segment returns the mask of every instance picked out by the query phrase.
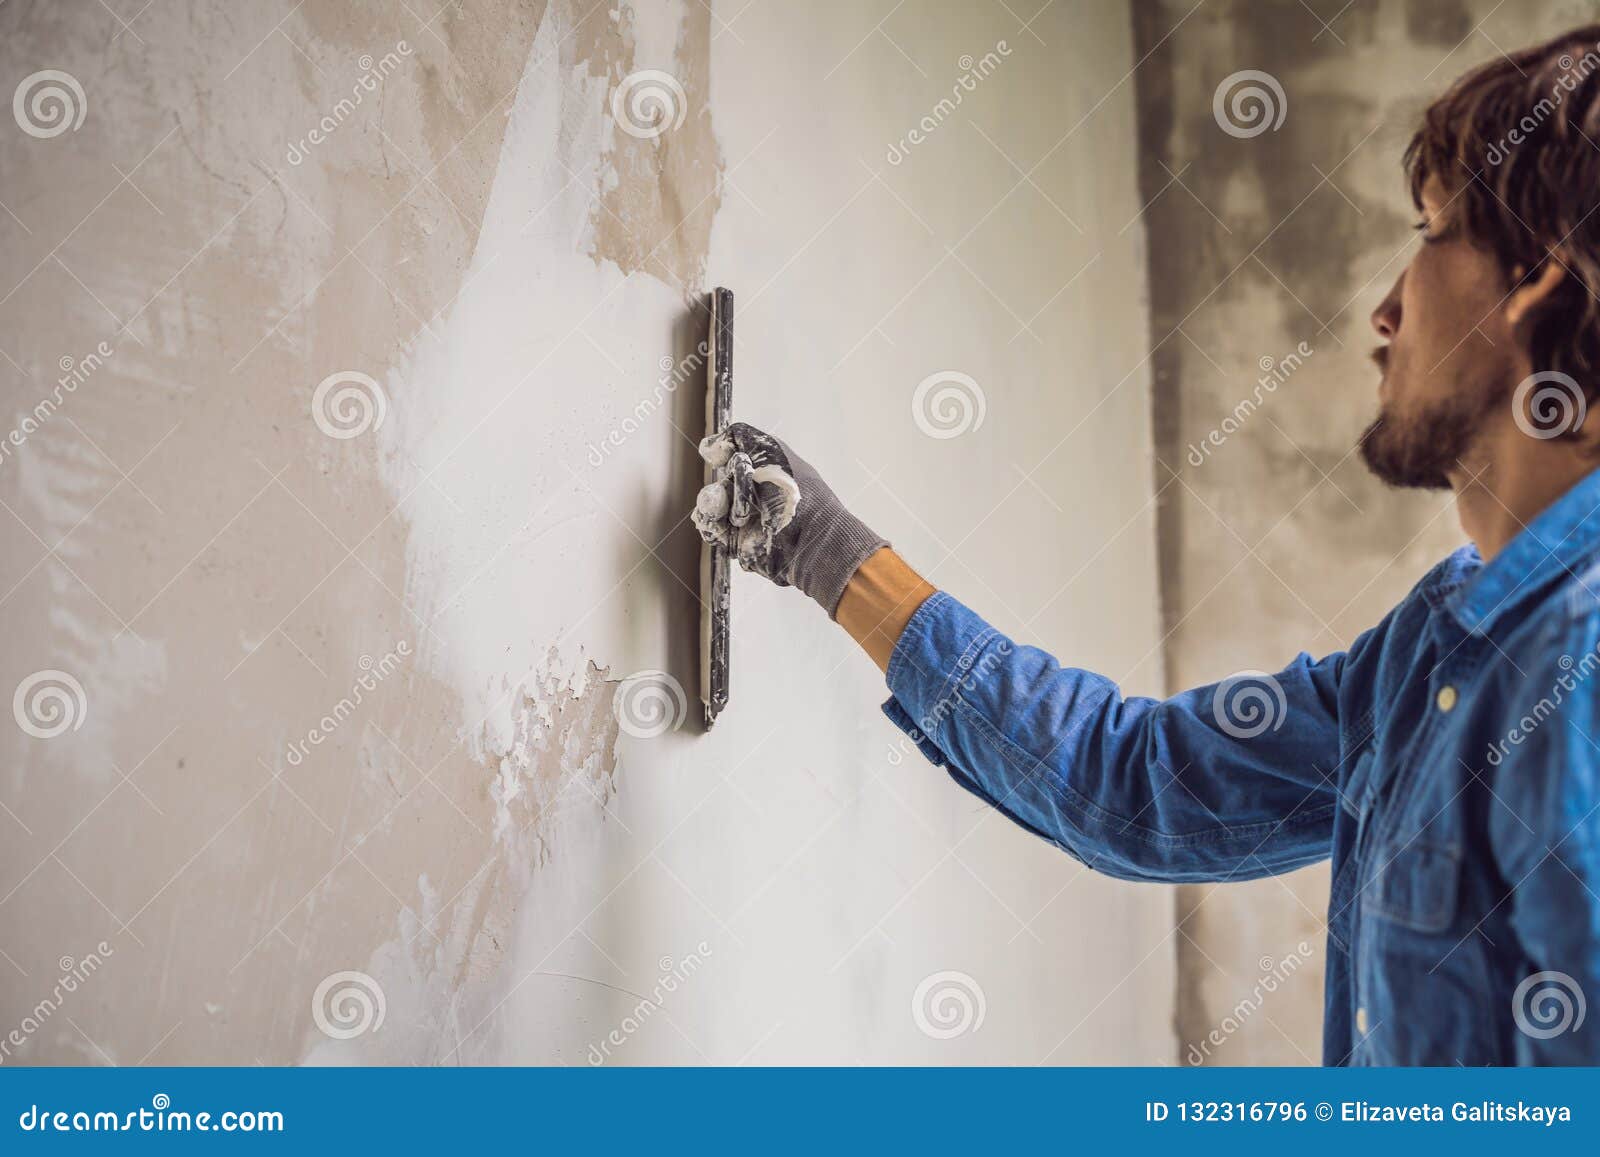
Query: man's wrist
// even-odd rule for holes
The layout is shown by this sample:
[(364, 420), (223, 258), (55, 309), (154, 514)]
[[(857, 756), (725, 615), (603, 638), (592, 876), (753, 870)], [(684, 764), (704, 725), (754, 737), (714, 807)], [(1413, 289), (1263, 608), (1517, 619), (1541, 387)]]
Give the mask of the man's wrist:
[(803, 540), (797, 545), (792, 577), (793, 583), (822, 606), (831, 618), (837, 618), (837, 607), (848, 584), (866, 560), (890, 544), (835, 501), (829, 515), (819, 524), (809, 524), (802, 530)]
[(917, 610), (936, 590), (891, 549), (885, 546), (867, 558), (848, 581), (839, 600), (835, 615), (836, 620), (885, 672), (901, 635)]

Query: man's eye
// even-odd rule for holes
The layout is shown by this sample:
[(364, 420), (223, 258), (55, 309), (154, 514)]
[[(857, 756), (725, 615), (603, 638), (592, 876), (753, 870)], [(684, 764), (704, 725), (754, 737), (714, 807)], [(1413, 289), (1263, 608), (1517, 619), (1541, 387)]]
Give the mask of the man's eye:
[(1431, 244), (1445, 239), (1445, 231), (1431, 233), (1427, 232), (1431, 223), (1427, 221), (1417, 221), (1412, 225), (1413, 230), (1421, 235), (1422, 243)]

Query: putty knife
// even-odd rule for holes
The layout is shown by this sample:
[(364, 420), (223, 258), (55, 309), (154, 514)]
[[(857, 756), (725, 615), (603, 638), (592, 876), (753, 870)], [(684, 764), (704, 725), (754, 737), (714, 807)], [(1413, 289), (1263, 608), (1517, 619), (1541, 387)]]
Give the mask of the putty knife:
[[(702, 543), (701, 568), (701, 695), (707, 728), (711, 727), (719, 713), (726, 707), (729, 696), (731, 581), (731, 556), (724, 546)], [(719, 434), (730, 424), (732, 404), (733, 296), (729, 290), (718, 287), (711, 292), (707, 366), (705, 435)], [(706, 485), (717, 481), (718, 469), (706, 464), (704, 478)]]

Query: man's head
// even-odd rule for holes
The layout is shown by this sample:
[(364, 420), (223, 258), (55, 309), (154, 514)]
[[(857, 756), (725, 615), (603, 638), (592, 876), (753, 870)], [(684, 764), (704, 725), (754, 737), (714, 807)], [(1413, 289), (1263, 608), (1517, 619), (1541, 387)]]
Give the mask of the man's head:
[(1484, 441), (1514, 426), (1523, 436), (1551, 445), (1592, 440), (1597, 420), (1578, 430), (1587, 408), (1600, 404), (1600, 170), (1600, 25), (1592, 25), (1486, 65), (1462, 77), (1427, 112), (1404, 157), (1422, 243), (1371, 319), (1386, 344), (1373, 353), (1383, 373), (1379, 415), (1363, 436), (1362, 456), (1375, 475), (1395, 486), (1445, 488), (1471, 471), (1468, 461)]

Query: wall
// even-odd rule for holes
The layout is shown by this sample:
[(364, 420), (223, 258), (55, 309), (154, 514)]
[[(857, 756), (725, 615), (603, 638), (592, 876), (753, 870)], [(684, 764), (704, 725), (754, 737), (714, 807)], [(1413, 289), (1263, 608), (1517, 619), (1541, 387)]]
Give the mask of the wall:
[[(1478, 0), (1308, 5), (1162, 1), (1135, 5), (1143, 196), (1151, 245), (1152, 341), (1166, 662), (1171, 687), (1194, 686), (1246, 669), (1277, 670), (1303, 649), (1318, 656), (1342, 649), (1397, 602), (1435, 561), (1464, 541), (1448, 496), (1391, 493), (1366, 474), (1354, 446), (1376, 409), (1370, 314), (1410, 258), (1414, 217), (1399, 160), (1425, 103), (1474, 64), (1592, 18), (1592, 6), (1573, 3), (1509, 6)], [(1278, 879), (1179, 890), (1179, 1038), (1185, 1063), (1301, 1064), (1319, 1061), (1327, 871), (1324, 865)], [(1229, 116), (1214, 113), (1213, 96), (1235, 72), (1265, 71), (1282, 90)]]
[[(673, 681), (695, 694), (697, 543), (684, 518), (697, 481), (699, 299), (713, 282), (738, 293), (737, 411), (780, 430), (926, 573), (1019, 635), (1159, 692), (1143, 227), (1137, 220), (1132, 25), (1123, 5), (1055, 3), (1025, 23), (1003, 4), (566, 3), (159, 5), (119, 16), (93, 0), (14, 0), (0, 9), (0, 80), (8, 92), (43, 68), (71, 74), (86, 114), (76, 130), (0, 131), (0, 385), (13, 438), (0, 470), (0, 601), (8, 630), (0, 686), (46, 672), (65, 698), (20, 706), (0, 739), (0, 1027), (20, 1030), (0, 1059), (40, 1063), (1163, 1062), (1172, 1058), (1172, 893), (1100, 879), (982, 808), (915, 756), (878, 712), (882, 680), (805, 599), (737, 576), (733, 703), (711, 734), (677, 717)], [(673, 123), (661, 133), (613, 97), (641, 71), (658, 69)], [(914, 410), (919, 382), (948, 371), (971, 409)], [(643, 686), (668, 726), (615, 706)]]

